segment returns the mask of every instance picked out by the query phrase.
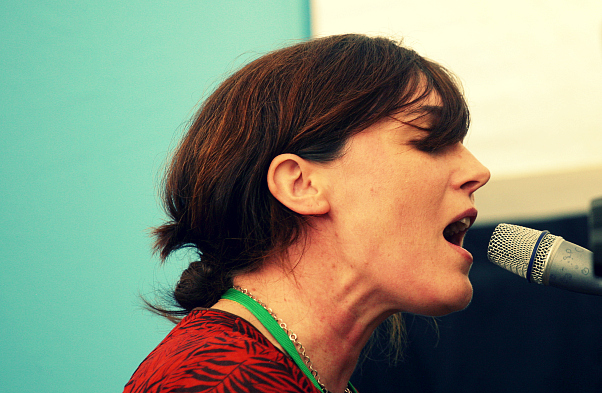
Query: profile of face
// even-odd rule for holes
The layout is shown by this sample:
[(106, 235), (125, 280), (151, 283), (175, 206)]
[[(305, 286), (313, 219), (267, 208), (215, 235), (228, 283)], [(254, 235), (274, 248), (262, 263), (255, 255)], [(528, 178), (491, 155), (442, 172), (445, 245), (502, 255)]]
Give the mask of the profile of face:
[[(420, 151), (411, 142), (427, 135), (425, 131), (401, 122), (413, 120), (402, 114), (395, 118), (386, 118), (350, 138), (343, 157), (325, 165), (329, 206), (329, 219), (335, 252), (354, 265), (361, 277), (374, 285), (382, 295), (382, 301), (393, 310), (433, 316), (445, 314), (465, 308), (472, 298), (472, 287), (468, 275), (473, 259), (469, 252), (461, 247), (465, 231), (475, 220), (477, 213), (474, 203), (474, 192), (489, 180), (490, 172), (460, 142), (431, 153)], [(429, 122), (428, 116), (413, 122)]]

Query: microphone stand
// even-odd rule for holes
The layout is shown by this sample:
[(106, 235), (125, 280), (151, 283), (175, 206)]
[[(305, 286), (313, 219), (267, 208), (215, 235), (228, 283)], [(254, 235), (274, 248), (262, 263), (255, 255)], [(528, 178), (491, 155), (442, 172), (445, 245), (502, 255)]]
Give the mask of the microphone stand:
[(589, 216), (589, 233), (590, 249), (593, 253), (593, 258), (594, 274), (599, 277), (602, 277), (602, 197), (592, 200)]

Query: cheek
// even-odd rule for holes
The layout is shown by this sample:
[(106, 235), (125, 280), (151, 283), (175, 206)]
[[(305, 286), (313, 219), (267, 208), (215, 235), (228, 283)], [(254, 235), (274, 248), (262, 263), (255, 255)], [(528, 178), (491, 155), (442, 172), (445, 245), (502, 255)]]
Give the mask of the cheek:
[(401, 237), (406, 245), (418, 245), (432, 240), (430, 235), (433, 225), (438, 226), (441, 215), (442, 201), (444, 193), (441, 180), (425, 181), (419, 178), (379, 177), (374, 176), (368, 189), (357, 193), (351, 198), (355, 198), (354, 207), (360, 217), (365, 230), (367, 224), (375, 230), (378, 226), (383, 236), (395, 236), (393, 243)]
[(426, 179), (416, 183), (408, 184), (407, 188), (397, 195), (395, 203), (405, 221), (413, 225), (414, 230), (419, 231), (427, 231), (434, 225), (438, 226), (443, 215), (445, 192), (445, 182), (441, 179)]

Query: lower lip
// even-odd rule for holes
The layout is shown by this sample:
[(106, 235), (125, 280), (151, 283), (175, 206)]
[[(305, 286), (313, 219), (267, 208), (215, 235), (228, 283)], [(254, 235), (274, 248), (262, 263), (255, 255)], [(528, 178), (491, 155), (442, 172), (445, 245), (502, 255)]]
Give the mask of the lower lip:
[(471, 253), (462, 247), (448, 242), (448, 244), (452, 247), (459, 253), (471, 264), (473, 263), (473, 257)]

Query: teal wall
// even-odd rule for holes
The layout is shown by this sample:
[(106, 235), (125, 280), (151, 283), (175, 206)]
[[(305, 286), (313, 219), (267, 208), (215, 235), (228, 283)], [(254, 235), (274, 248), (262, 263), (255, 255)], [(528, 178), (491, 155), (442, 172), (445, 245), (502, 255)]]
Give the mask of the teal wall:
[(19, 1), (4, 1), (0, 7), (0, 199), (1, 203), (0, 248), (0, 392), (120, 392), (139, 363), (172, 327), (169, 323), (142, 310), (138, 294), (149, 294), (161, 283), (173, 283), (185, 260), (174, 261), (166, 268), (158, 267), (158, 259), (151, 255), (148, 228), (160, 223), (163, 216), (158, 201), (159, 172), (201, 98), (231, 70), (259, 54), (309, 36), (309, 0), (132, 1)]

